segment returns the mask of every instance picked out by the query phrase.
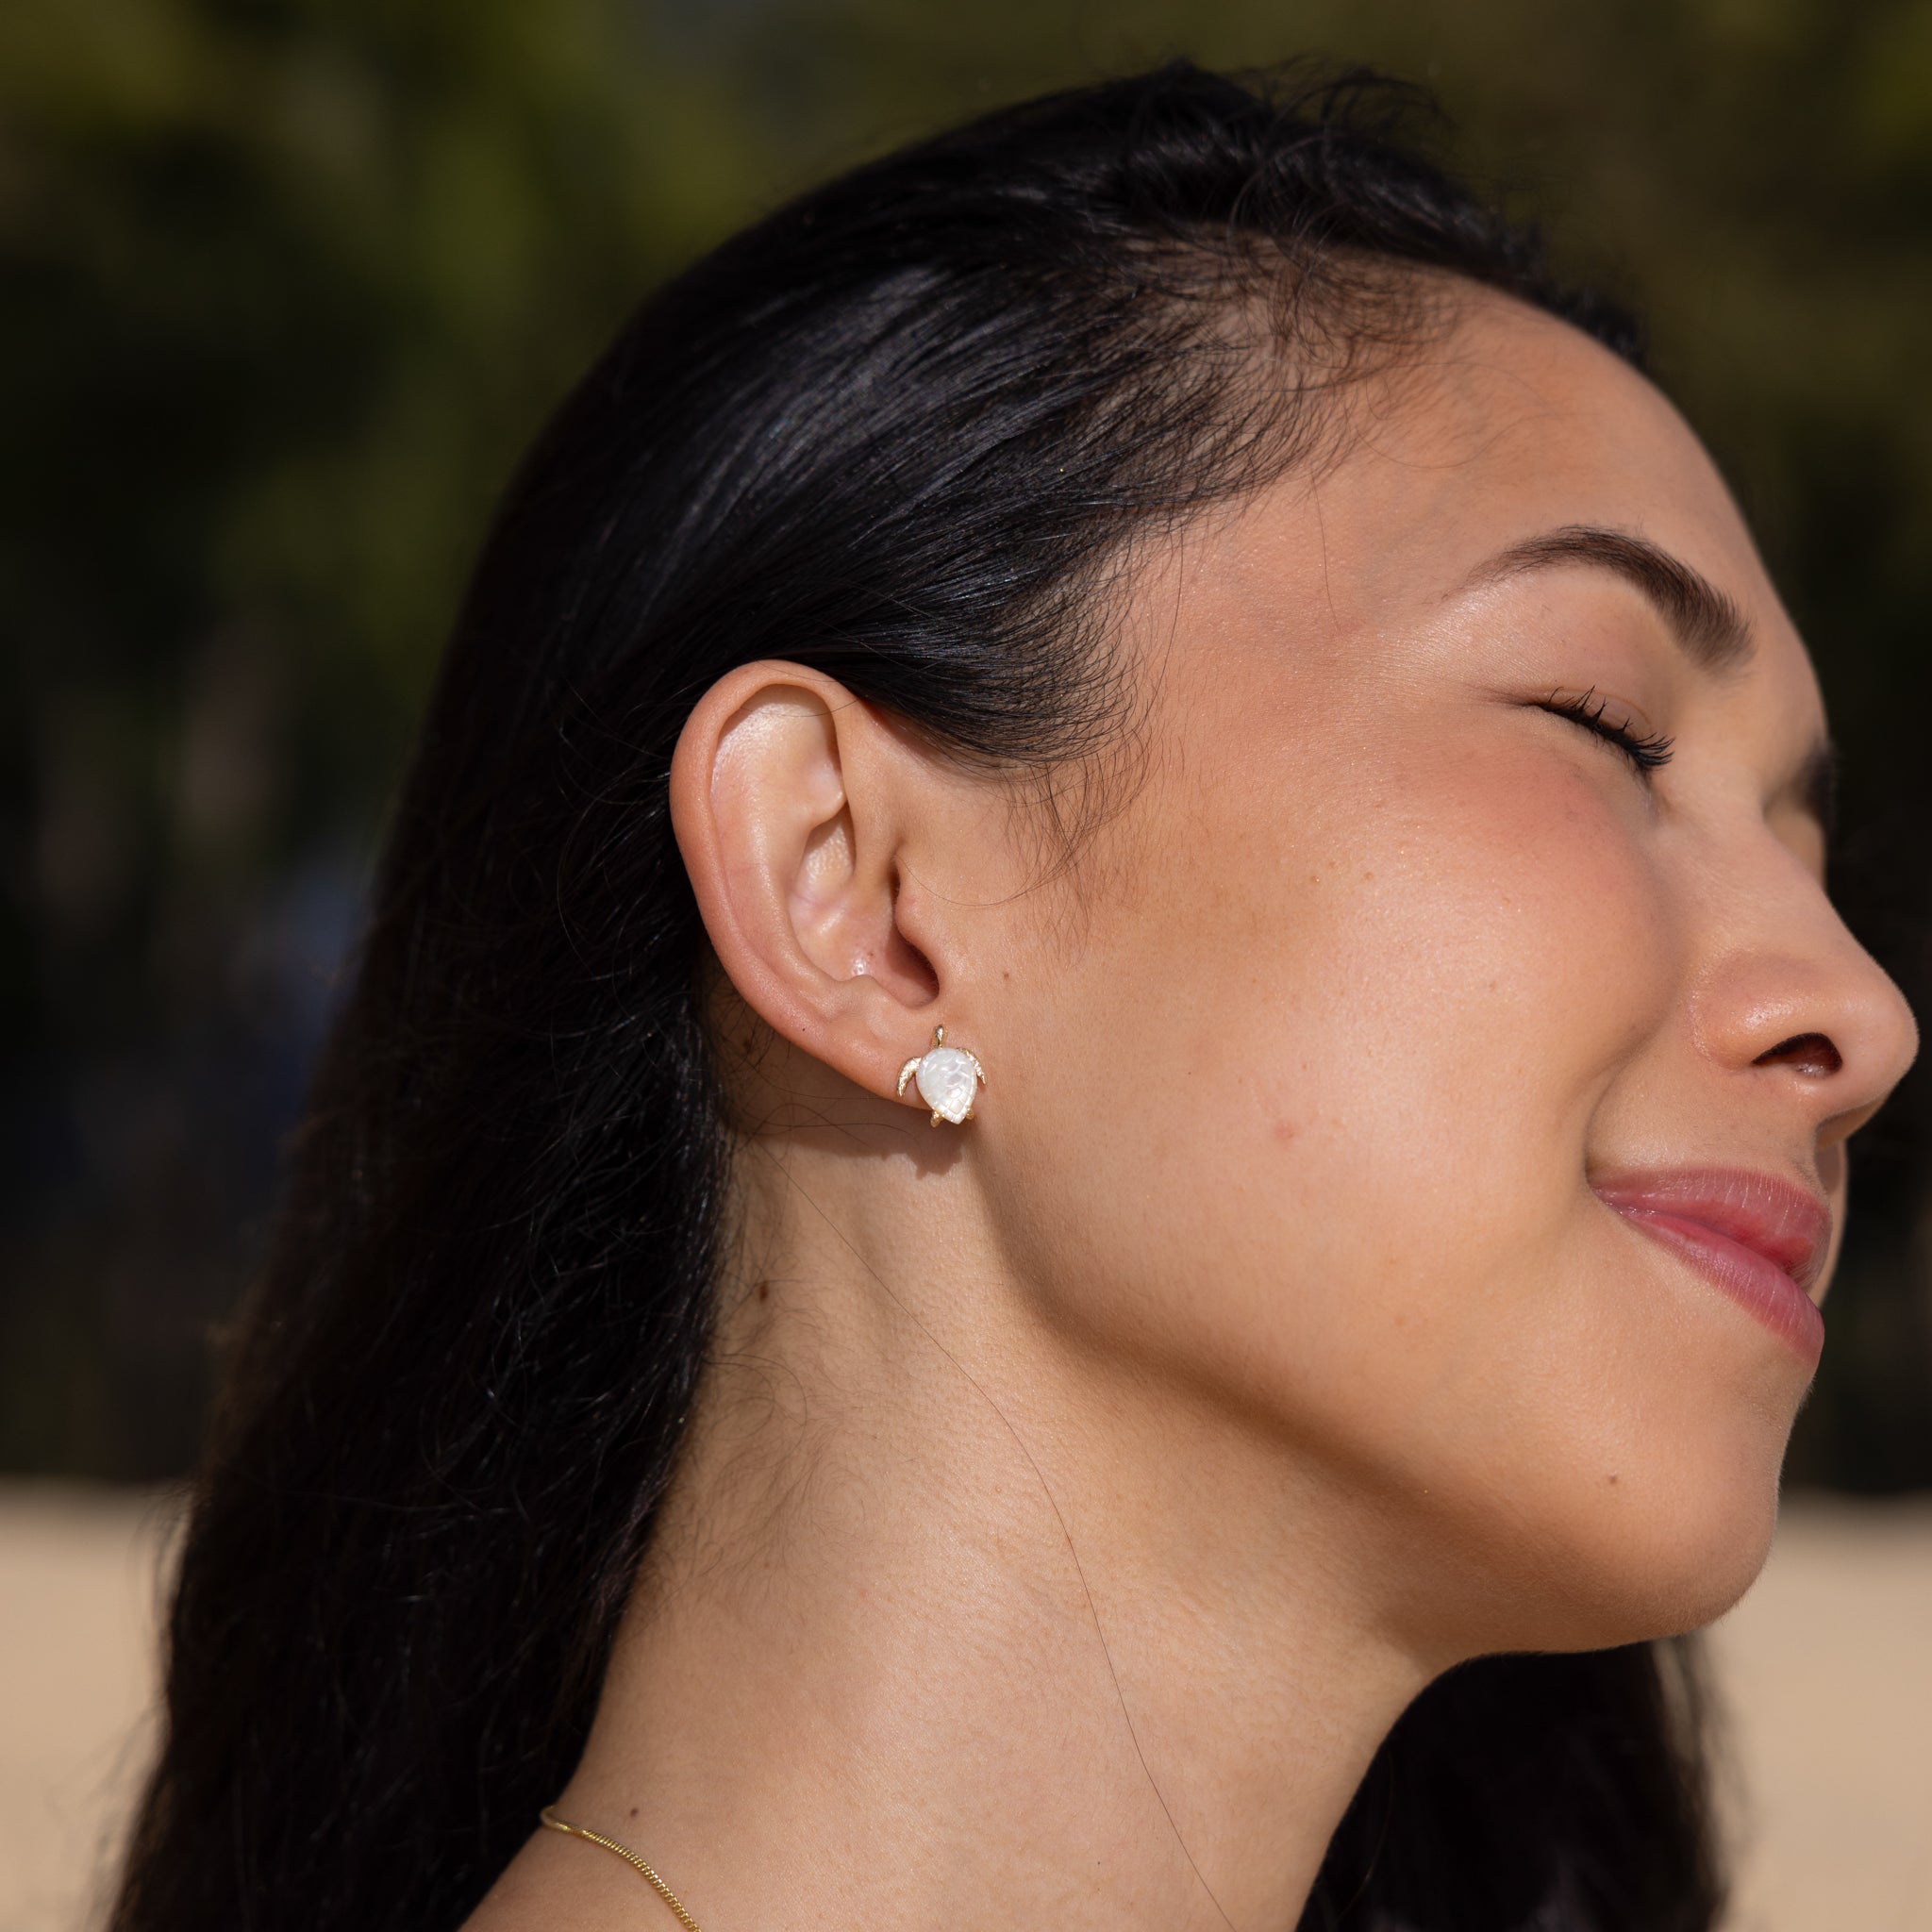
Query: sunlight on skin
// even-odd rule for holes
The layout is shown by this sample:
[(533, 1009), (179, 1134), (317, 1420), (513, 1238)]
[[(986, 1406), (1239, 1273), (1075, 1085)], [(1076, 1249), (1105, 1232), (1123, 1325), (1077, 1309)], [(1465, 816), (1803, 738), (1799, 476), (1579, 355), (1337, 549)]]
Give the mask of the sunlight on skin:
[[(1041, 882), (1039, 841), (994, 780), (949, 766), (817, 674), (764, 663), (723, 679), (692, 714), (673, 777), (676, 828), (724, 975), (718, 1024), (737, 1086), (741, 1220), (717, 1355), (650, 1569), (632, 1601), (586, 1758), (558, 1809), (641, 1849), (711, 1932), (842, 1926), (1278, 1927), (1292, 1923), (1333, 1827), (1386, 1727), (1432, 1674), (1484, 1651), (1604, 1646), (1693, 1626), (1722, 1612), (1758, 1571), (1810, 1354), (1605, 1194), (1657, 1170), (1737, 1171), (1843, 1207), (1842, 1144), (1906, 1069), (1915, 1040), (1902, 998), (1832, 913), (1806, 790), (1824, 726), (1812, 670), (1708, 457), (1653, 388), (1581, 334), (1495, 296), (1471, 295), (1462, 325), (1393, 391), (1358, 398), (1358, 441), (1318, 479), (1291, 478), (1149, 558), (1123, 623), (1147, 710), (1135, 784), (1065, 872)], [(1707, 578), (1749, 624), (1749, 660), (1710, 670), (1629, 574), (1586, 556), (1486, 570), (1510, 545), (1573, 527), (1640, 537)], [(631, 1926), (658, 1908), (616, 1860), (539, 1834), (472, 1924)], [(974, 1123), (935, 1129), (893, 1083), (939, 1022), (987, 1068)], [(1654, 771), (1605, 732), (1670, 751)]]

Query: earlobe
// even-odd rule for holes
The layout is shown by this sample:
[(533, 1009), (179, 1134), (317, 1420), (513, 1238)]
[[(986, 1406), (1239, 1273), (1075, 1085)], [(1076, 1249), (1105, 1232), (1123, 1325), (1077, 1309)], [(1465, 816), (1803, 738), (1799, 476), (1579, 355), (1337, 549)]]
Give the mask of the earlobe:
[(905, 818), (918, 798), (918, 757), (837, 682), (797, 665), (766, 661), (741, 667), (710, 688), (688, 720), (674, 757), (670, 792), (675, 831), (717, 960), (741, 998), (781, 1037), (871, 1092), (890, 1096), (908, 1045), (930, 1025), (924, 1015), (941, 990), (935, 967), (902, 932), (897, 918)]

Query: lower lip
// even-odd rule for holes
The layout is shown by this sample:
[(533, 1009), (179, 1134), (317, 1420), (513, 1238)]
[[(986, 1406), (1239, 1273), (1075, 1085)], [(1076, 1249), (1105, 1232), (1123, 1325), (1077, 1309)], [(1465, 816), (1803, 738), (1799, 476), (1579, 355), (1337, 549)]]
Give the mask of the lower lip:
[(1789, 1274), (1762, 1255), (1703, 1224), (1679, 1218), (1658, 1208), (1619, 1207), (1615, 1210), (1721, 1288), (1782, 1341), (1811, 1369), (1815, 1369), (1824, 1346), (1824, 1324), (1819, 1309)]

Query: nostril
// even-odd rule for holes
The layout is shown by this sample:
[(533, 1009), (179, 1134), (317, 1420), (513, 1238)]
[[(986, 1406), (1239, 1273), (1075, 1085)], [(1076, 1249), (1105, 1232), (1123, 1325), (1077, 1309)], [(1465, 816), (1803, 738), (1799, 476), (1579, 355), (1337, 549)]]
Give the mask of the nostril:
[(1752, 1064), (1759, 1066), (1787, 1066), (1803, 1073), (1819, 1075), (1834, 1074), (1841, 1070), (1843, 1063), (1841, 1055), (1832, 1041), (1823, 1033), (1809, 1032), (1786, 1039), (1757, 1057)]

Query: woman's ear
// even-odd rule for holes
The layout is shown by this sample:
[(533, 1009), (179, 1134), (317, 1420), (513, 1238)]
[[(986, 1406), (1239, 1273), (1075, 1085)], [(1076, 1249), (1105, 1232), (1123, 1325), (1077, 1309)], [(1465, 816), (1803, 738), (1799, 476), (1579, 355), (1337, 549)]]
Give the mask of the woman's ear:
[(671, 766), (670, 800), (675, 832), (715, 956), (739, 994), (779, 1036), (875, 1095), (891, 1096), (901, 1065), (924, 1045), (942, 972), (901, 929), (899, 907), (906, 811), (917, 801), (924, 760), (900, 735), (837, 682), (801, 666), (767, 659), (735, 669), (710, 688), (685, 724)]

